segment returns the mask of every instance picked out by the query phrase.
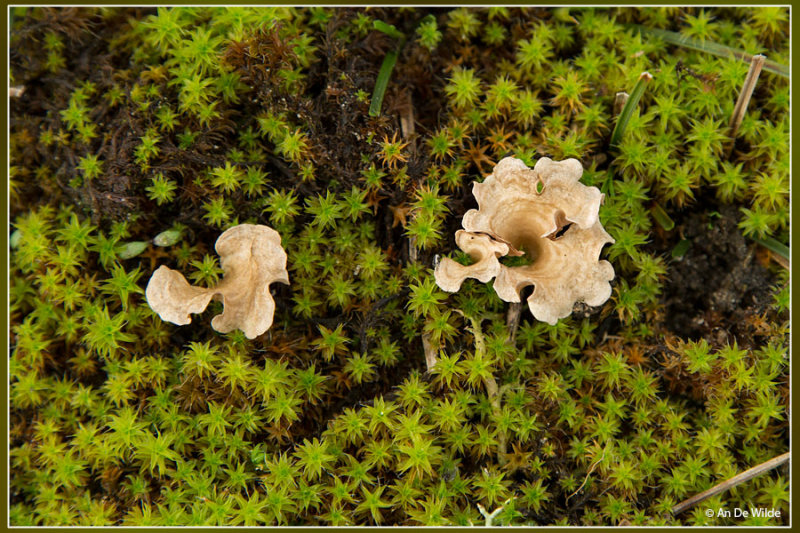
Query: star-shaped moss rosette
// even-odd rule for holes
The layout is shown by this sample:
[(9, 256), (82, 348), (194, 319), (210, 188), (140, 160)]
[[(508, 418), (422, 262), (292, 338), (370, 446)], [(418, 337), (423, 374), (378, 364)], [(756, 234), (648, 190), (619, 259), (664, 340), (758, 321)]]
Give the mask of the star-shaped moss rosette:
[(190, 314), (203, 312), (214, 297), (222, 298), (224, 311), (212, 319), (212, 327), (219, 332), (226, 333), (240, 328), (248, 338), (252, 339), (268, 330), (272, 323), (275, 307), (274, 301), (269, 291), (270, 284), (276, 282), (289, 284), (288, 273), (286, 269), (287, 256), (282, 247), (280, 235), (274, 230), (264, 225), (243, 224), (227, 229), (216, 241), (215, 248), (221, 259), (221, 266), (224, 272), (224, 279), (216, 287), (204, 288), (190, 285), (181, 273), (162, 265), (155, 271), (146, 288), (146, 299), (151, 308), (164, 320), (179, 325), (185, 325), (191, 322)]
[[(603, 245), (615, 242), (600, 224), (598, 213), (604, 195), (595, 187), (589, 187), (578, 182), (584, 170), (577, 159), (569, 159), (558, 162), (542, 157), (531, 170), (519, 159), (508, 157), (500, 161), (483, 183), (475, 183), (472, 190), (480, 208), (468, 211), (461, 222), (464, 229), (456, 232), (456, 243), (476, 262), (466, 267), (448, 258), (442, 259), (435, 271), (436, 282), (445, 291), (456, 292), (466, 278), (475, 278), (484, 283), (494, 278), (494, 289), (505, 302), (520, 302), (520, 292), (525, 286), (534, 285), (534, 291), (526, 301), (535, 319), (553, 324), (570, 314), (576, 301), (593, 306), (602, 305), (611, 295), (611, 281), (615, 274), (610, 262), (599, 259)], [(524, 255), (528, 264), (512, 267), (504, 265), (498, 259), (504, 255)]]

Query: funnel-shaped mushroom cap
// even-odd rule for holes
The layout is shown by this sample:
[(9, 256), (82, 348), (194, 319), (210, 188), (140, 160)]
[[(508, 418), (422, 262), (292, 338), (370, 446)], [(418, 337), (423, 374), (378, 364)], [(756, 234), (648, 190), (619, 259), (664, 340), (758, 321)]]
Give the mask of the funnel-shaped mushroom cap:
[[(541, 158), (532, 170), (517, 158), (509, 157), (500, 161), (484, 182), (474, 184), (473, 192), (480, 209), (467, 211), (462, 220), (463, 229), (456, 233), (457, 244), (477, 262), (469, 266), (462, 266), (449, 259), (443, 259), (435, 271), (436, 282), (444, 290), (455, 293), (468, 276), (486, 282), (495, 277), (494, 289), (505, 302), (520, 302), (520, 290), (529, 285), (534, 285), (534, 292), (528, 299), (529, 308), (537, 319), (553, 324), (571, 313), (574, 303), (581, 301), (594, 306), (604, 303), (610, 296), (614, 271), (609, 262), (598, 259), (603, 246), (614, 241), (602, 227), (598, 215), (603, 196), (597, 188), (585, 186), (579, 182), (583, 170), (579, 161), (572, 159), (556, 162), (548, 158)], [(511, 254), (520, 249), (529, 264), (508, 268), (499, 262), (499, 256)]]
[(211, 326), (222, 334), (240, 328), (250, 340), (267, 331), (272, 324), (275, 307), (274, 301), (269, 291), (269, 285), (274, 282), (289, 283), (286, 267), (287, 256), (281, 246), (280, 234), (264, 225), (243, 224), (229, 229), (218, 238), (215, 248), (221, 259), (221, 265), (224, 272), (223, 280), (215, 287), (209, 288), (194, 287), (188, 283), (182, 274), (162, 265), (153, 274), (146, 289), (146, 298), (151, 308), (164, 320), (180, 325), (185, 325), (191, 322), (190, 314), (203, 312), (213, 297), (221, 297), (224, 306), (223, 313), (213, 318)]
[(444, 258), (434, 273), (437, 284), (444, 290), (451, 292), (456, 292), (467, 277), (474, 278), (484, 283), (489, 281), (500, 273), (500, 264), (497, 258), (508, 254), (510, 248), (507, 244), (495, 241), (489, 235), (472, 233), (460, 230), (455, 235), (458, 246), (477, 262), (466, 267), (448, 258)]

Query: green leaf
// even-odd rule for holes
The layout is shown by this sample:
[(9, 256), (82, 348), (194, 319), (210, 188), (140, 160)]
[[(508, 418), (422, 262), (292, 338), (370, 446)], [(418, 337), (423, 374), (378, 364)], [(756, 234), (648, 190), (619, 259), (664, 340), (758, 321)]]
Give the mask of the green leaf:
[(135, 257), (143, 252), (147, 249), (148, 243), (143, 241), (136, 241), (132, 242), (124, 243), (121, 247), (118, 253), (118, 257), (123, 260), (126, 260)]
[(178, 242), (182, 235), (182, 230), (175, 228), (164, 231), (155, 236), (153, 240), (153, 244), (160, 247), (166, 247), (171, 246)]
[(19, 246), (20, 241), (21, 241), (23, 236), (21, 231), (17, 228), (11, 235), (9, 239), (9, 244), (10, 248), (15, 249)]

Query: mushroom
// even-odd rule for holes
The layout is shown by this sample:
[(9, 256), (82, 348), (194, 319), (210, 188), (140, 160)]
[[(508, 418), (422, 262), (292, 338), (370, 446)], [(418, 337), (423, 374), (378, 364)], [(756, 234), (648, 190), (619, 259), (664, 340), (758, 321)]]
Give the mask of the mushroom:
[(221, 298), (224, 306), (223, 312), (212, 319), (212, 327), (223, 334), (236, 329), (243, 330), (248, 339), (252, 339), (264, 333), (272, 325), (275, 305), (269, 290), (269, 285), (274, 282), (289, 284), (288, 273), (286, 269), (287, 256), (282, 247), (280, 235), (274, 230), (264, 225), (243, 224), (231, 228), (222, 233), (216, 242), (215, 248), (221, 259), (221, 265), (224, 272), (223, 280), (215, 287), (203, 288), (190, 285), (181, 273), (162, 265), (154, 272), (146, 288), (146, 299), (151, 308), (164, 320), (179, 325), (185, 325), (191, 322), (190, 314), (203, 312), (213, 297)]
[[(578, 159), (569, 159), (557, 162), (543, 156), (531, 170), (519, 159), (508, 157), (500, 161), (483, 183), (473, 183), (473, 193), (480, 207), (466, 212), (462, 221), (463, 230), (456, 231), (456, 244), (476, 262), (465, 267), (448, 258), (442, 259), (435, 271), (435, 278), (439, 287), (448, 292), (456, 292), (466, 278), (474, 278), (485, 283), (494, 278), (494, 288), (500, 298), (507, 302), (520, 302), (520, 292), (525, 286), (534, 285), (534, 291), (526, 301), (535, 318), (553, 325), (561, 318), (568, 316), (576, 302), (582, 301), (591, 306), (602, 305), (610, 296), (614, 270), (610, 262), (598, 259), (603, 246), (615, 241), (602, 227), (598, 216), (603, 194), (595, 187), (588, 187), (579, 182), (583, 169)], [(524, 254), (529, 261), (526, 265), (510, 267), (499, 263), (500, 256)]]

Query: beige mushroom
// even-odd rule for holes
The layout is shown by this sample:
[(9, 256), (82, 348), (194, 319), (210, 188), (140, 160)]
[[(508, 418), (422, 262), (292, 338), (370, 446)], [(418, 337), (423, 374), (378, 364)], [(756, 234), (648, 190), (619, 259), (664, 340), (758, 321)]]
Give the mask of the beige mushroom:
[(466, 278), (474, 278), (485, 283), (498, 275), (501, 266), (497, 258), (506, 255), (509, 250), (508, 245), (494, 241), (489, 235), (470, 233), (459, 229), (455, 235), (457, 245), (476, 261), (473, 265), (465, 266), (447, 258), (440, 263), (435, 272), (437, 284), (444, 290), (450, 292), (457, 292)]
[[(614, 271), (610, 262), (598, 259), (603, 245), (615, 242), (601, 225), (598, 215), (603, 196), (596, 187), (587, 187), (579, 182), (583, 170), (579, 161), (573, 159), (557, 162), (541, 157), (532, 170), (517, 158), (507, 157), (499, 162), (483, 183), (475, 183), (472, 190), (480, 208), (466, 212), (456, 238), (457, 245), (476, 262), (466, 267), (446, 258), (435, 269), (436, 283), (445, 291), (456, 292), (467, 277), (486, 283), (494, 277), (494, 290), (506, 302), (520, 302), (520, 290), (533, 284), (535, 289), (527, 301), (534, 318), (552, 324), (570, 314), (575, 303), (581, 301), (591, 306), (602, 305), (610, 296)], [(528, 265), (508, 267), (500, 263), (499, 257), (509, 254), (518, 249), (527, 256)]]
[(162, 265), (153, 274), (146, 288), (146, 299), (151, 308), (164, 320), (179, 325), (185, 325), (191, 322), (190, 314), (203, 312), (213, 297), (221, 298), (224, 306), (223, 312), (212, 319), (212, 327), (219, 332), (226, 333), (240, 328), (250, 340), (268, 330), (272, 323), (275, 307), (274, 301), (269, 291), (269, 284), (276, 282), (289, 284), (288, 273), (286, 269), (287, 256), (282, 247), (280, 235), (274, 230), (264, 225), (243, 224), (227, 229), (216, 241), (215, 248), (221, 259), (221, 266), (224, 272), (223, 280), (215, 287), (203, 288), (190, 285), (181, 273)]

